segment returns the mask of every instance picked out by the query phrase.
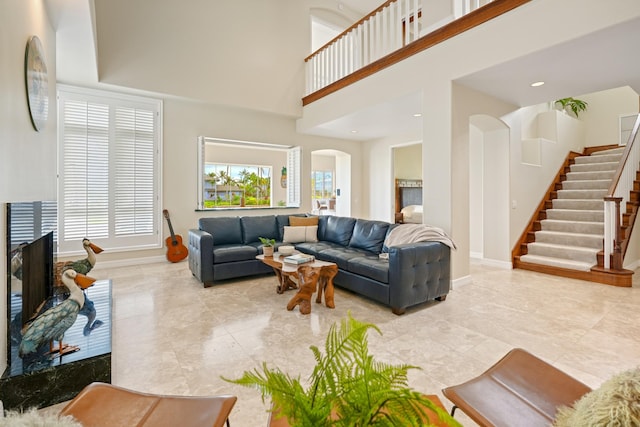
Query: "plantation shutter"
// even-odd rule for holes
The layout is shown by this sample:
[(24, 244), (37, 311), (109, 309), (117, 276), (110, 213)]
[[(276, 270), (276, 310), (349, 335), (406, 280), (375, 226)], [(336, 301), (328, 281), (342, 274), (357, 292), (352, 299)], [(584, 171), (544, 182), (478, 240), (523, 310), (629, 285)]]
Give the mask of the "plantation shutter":
[(100, 91), (92, 91), (63, 87), (59, 92), (60, 172), (59, 199), (60, 218), (59, 225), (59, 251), (63, 253), (81, 250), (80, 241), (86, 237), (105, 249), (126, 249), (160, 247), (159, 224), (159, 186), (160, 102), (143, 98), (123, 96)]
[(39, 201), (37, 202), (19, 202), (10, 204), (10, 213), (11, 231), (10, 235), (11, 239), (10, 246), (16, 246), (24, 242), (30, 242), (39, 238), (53, 230), (54, 232), (54, 241), (57, 237), (55, 232), (57, 228), (57, 203), (54, 201)]
[(287, 151), (287, 206), (299, 207), (301, 202), (300, 182), (301, 158), (301, 147), (294, 147)]

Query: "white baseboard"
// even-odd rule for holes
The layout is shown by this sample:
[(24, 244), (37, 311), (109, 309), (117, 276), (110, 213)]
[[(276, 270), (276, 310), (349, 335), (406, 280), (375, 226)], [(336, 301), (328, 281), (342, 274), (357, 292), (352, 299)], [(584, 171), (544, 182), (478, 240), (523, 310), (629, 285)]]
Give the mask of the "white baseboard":
[(470, 258), (476, 260), (482, 260), (483, 258), (483, 253), (481, 252), (472, 252), (472, 250), (469, 254)]
[(640, 260), (636, 260), (636, 261), (629, 264), (622, 267), (629, 270), (635, 270), (639, 268), (640, 266)]
[(513, 266), (511, 262), (492, 259), (486, 259), (486, 258), (481, 260), (481, 264), (483, 265), (495, 267), (503, 269), (509, 270), (513, 269)]
[(466, 276), (452, 280), (451, 286), (452, 290), (472, 283), (472, 280), (470, 274)]
[(140, 265), (152, 264), (164, 262), (168, 262), (165, 256), (153, 256), (149, 257), (133, 258), (126, 259), (105, 261), (99, 260), (97, 264), (97, 268), (113, 268), (133, 266)]

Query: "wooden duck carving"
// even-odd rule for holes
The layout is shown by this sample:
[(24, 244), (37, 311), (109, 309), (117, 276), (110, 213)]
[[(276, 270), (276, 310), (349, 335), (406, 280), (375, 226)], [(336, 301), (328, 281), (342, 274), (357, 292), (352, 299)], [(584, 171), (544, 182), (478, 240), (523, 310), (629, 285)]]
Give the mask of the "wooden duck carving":
[(34, 352), (43, 344), (49, 342), (51, 352), (54, 352), (53, 345), (54, 340), (59, 341), (59, 348), (60, 354), (72, 352), (79, 349), (76, 347), (71, 347), (65, 350), (62, 341), (64, 334), (74, 323), (81, 308), (84, 306), (85, 298), (83, 290), (90, 286), (96, 280), (70, 269), (66, 269), (62, 274), (62, 278), (63, 284), (70, 290), (71, 296), (61, 303), (47, 310), (26, 326), (19, 348), (19, 352), (20, 358)]

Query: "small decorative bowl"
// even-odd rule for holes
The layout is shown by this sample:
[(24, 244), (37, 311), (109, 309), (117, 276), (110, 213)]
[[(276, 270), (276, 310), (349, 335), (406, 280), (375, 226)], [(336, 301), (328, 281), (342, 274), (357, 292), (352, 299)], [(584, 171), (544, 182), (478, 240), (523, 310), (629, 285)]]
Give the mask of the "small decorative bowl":
[(294, 246), (287, 245), (283, 245), (278, 248), (278, 252), (282, 255), (283, 255), (287, 256), (292, 254), (293, 253), (295, 249)]

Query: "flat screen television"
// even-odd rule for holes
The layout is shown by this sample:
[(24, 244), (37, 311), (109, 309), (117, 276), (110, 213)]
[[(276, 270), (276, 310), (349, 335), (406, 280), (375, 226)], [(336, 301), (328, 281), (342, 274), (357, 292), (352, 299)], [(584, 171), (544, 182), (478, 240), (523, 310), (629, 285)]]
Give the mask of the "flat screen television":
[(53, 232), (50, 232), (26, 245), (22, 249), (22, 322), (23, 326), (36, 312), (39, 306), (50, 297), (53, 295), (53, 242), (54, 244)]

